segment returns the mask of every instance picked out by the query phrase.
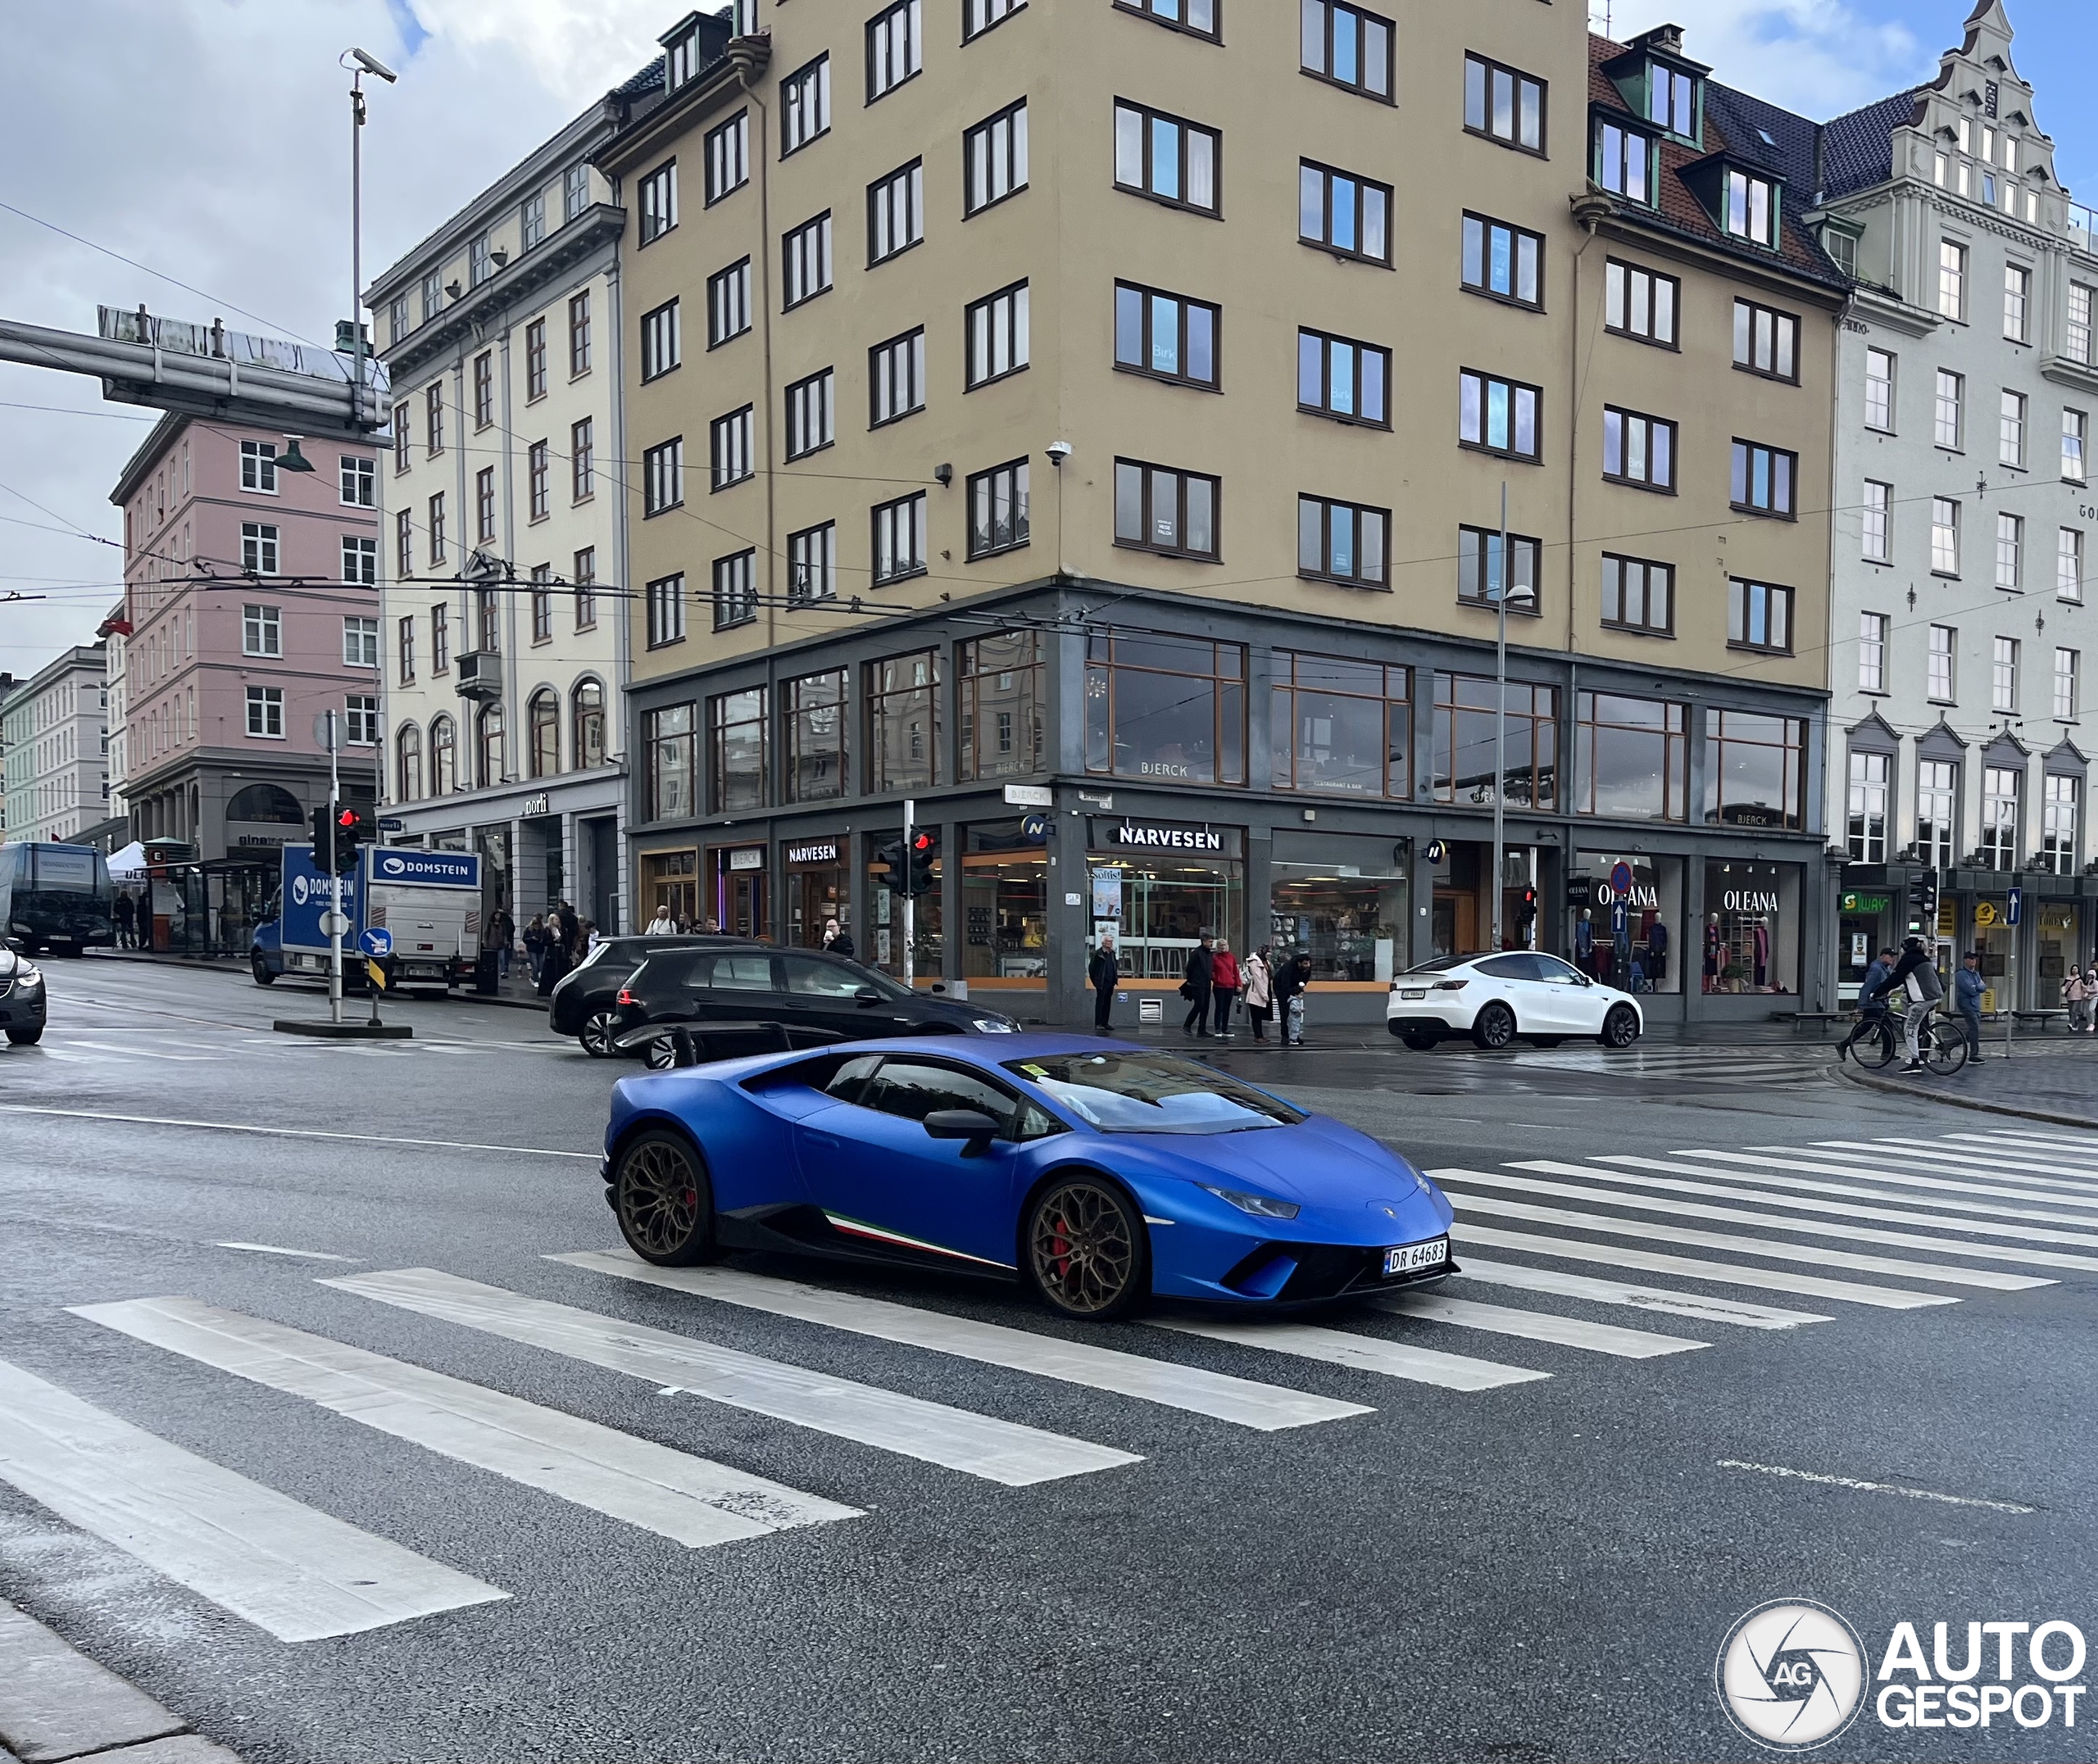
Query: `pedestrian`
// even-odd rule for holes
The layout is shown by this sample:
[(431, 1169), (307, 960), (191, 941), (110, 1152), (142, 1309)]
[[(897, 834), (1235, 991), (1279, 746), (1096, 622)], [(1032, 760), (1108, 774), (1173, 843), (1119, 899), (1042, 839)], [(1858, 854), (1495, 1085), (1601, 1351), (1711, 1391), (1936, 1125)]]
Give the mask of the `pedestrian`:
[(667, 936), (674, 934), (676, 927), (667, 904), (659, 905), (654, 917), (645, 928), (644, 936)]
[(579, 922), (578, 936), (579, 950), (584, 954), (593, 952), (599, 947), (603, 940), (594, 922), (588, 919), (584, 919)]
[(119, 949), (128, 949), (133, 946), (135, 920), (135, 905), (128, 891), (118, 891), (113, 906)]
[(2098, 964), (2084, 968), (2083, 976), (2087, 1001), (2084, 1024), (2086, 1032), (2098, 1032)]
[(1207, 1039), (1209, 1033), (1207, 1023), (1214, 973), (1214, 933), (1206, 927), (1199, 933), (1199, 942), (1188, 955), (1179, 992), (1191, 1005), (1183, 1024), (1183, 1034)]
[(1890, 977), (1887, 991), (1906, 1000), (1904, 1027), (1907, 1059), (1903, 1072), (1922, 1071), (1921, 1038), (1929, 1018), (1943, 998), (1945, 990), (1922, 937), (1912, 936), (1905, 941), (1904, 950)]
[(847, 959), (856, 959), (856, 948), (848, 930), (841, 927), (837, 935), (828, 945), (829, 953)]
[(540, 977), (545, 955), (547, 932), (543, 916), (535, 914), (525, 928), (521, 937), (532, 980), (535, 987)]
[(1110, 930), (1101, 932), (1088, 967), (1089, 980), (1094, 990), (1094, 1025), (1096, 1034), (1112, 1034), (1112, 1010), (1121, 973), (1114, 932)]
[(498, 979), (508, 977), (515, 938), (515, 923), (505, 907), (498, 905), (489, 916), (486, 944), (496, 954)]
[(1981, 1059), (1980, 1010), (1983, 986), (1980, 967), (1981, 951), (1970, 950), (1954, 977), (1954, 1003), (1964, 1027), (1970, 1060)]
[(1262, 1042), (1266, 1041), (1265, 1027), (1272, 1014), (1273, 981), (1269, 965), (1269, 945), (1263, 945), (1242, 964), (1242, 995), (1254, 1041)]
[(1868, 968), (1860, 982), (1857, 1001), (1860, 1010), (1858, 1022), (1837, 1049), (1839, 1061), (1848, 1059), (1857, 1043), (1875, 1032), (1886, 1018), (1888, 1007), (1884, 996), (1898, 959), (1892, 948), (1883, 948)]
[(1216, 945), (1212, 964), (1212, 994), (1215, 1034), (1221, 1039), (1230, 1040), (1230, 1017), (1242, 984), (1241, 967), (1227, 941), (1220, 941)]
[(1287, 957), (1274, 973), (1272, 990), (1280, 1014), (1284, 1046), (1303, 1045), (1304, 1013), (1304, 990), (1310, 978), (1310, 963), (1301, 950)]
[(2068, 1029), (2071, 1033), (2082, 1032), (2088, 1024), (2091, 1014), (2091, 991), (2081, 968), (2072, 963), (2062, 983), (2060, 996), (2068, 1013)]
[(550, 996), (560, 980), (567, 973), (574, 963), (578, 924), (570, 905), (565, 900), (558, 903), (548, 918), (546, 959), (543, 963), (537, 990), (539, 996)]
[(703, 929), (706, 935), (719, 935), (721, 932), (721, 926), (718, 918), (711, 914), (705, 918)]

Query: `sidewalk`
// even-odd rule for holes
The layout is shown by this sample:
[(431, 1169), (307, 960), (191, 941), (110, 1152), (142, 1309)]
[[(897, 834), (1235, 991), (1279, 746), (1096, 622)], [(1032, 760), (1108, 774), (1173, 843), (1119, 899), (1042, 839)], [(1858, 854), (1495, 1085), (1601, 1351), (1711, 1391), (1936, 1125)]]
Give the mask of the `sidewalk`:
[(7, 1669), (0, 1681), (0, 1760), (19, 1759), (22, 1764), (61, 1764), (61, 1761), (92, 1757), (101, 1764), (239, 1764), (235, 1754), (192, 1731), (190, 1725), (133, 1685), (89, 1660), (52, 1631), (4, 1602), (0, 1602), (0, 1657)]
[(2098, 1045), (2061, 1036), (2018, 1041), (2009, 1059), (2003, 1057), (2001, 1041), (1985, 1042), (1983, 1059), (1944, 1079), (1925, 1073), (1904, 1075), (1893, 1065), (1878, 1072), (1866, 1072), (1847, 1063), (1835, 1068), (1840, 1076), (1864, 1087), (1993, 1113), (2098, 1131)]
[[(146, 951), (97, 950), (79, 959), (169, 966), (246, 976), (246, 960), (232, 957), (206, 957)], [(479, 994), (470, 988), (456, 991), (450, 995), (461, 1001), (532, 1010), (544, 1015), (548, 1002), (538, 996), (526, 964), (520, 957), (515, 964), (509, 979), (499, 982), (496, 994)]]

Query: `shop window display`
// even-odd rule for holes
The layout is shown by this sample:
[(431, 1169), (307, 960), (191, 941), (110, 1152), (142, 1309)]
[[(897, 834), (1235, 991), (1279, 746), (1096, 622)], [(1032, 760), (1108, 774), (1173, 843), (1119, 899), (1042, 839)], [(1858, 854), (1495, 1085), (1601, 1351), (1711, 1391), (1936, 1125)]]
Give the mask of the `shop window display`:
[(682, 927), (693, 924), (700, 914), (697, 850), (688, 850), (644, 854), (641, 859), (641, 893), (652, 919), (658, 911), (667, 911), (674, 923)]
[(1383, 840), (1333, 838), (1278, 833), (1270, 868), (1270, 941), (1278, 950), (1300, 950), (1308, 954), (1315, 982), (1387, 982), (1405, 966), (1411, 896), (1405, 846)]
[(1802, 884), (1801, 866), (1728, 860), (1707, 862), (1705, 873), (1705, 918), (1702, 928), (1702, 989), (1707, 993), (1797, 994), (1799, 985)]
[(963, 887), (964, 932), (961, 971), (970, 981), (1039, 982), (1047, 978), (1048, 859), (1045, 847), (1024, 840), (1020, 821), (969, 827), (965, 836)]
[(1117, 935), (1124, 974), (1133, 979), (1178, 982), (1205, 927), (1242, 955), (1243, 896), (1242, 839), (1237, 830), (1205, 830), (1215, 845), (1198, 857), (1182, 851), (1144, 853), (1116, 849), (1118, 832), (1151, 831), (1122, 828), (1110, 822), (1096, 822), (1089, 859), (1091, 910), (1094, 941), (1104, 929)]
[(1271, 713), (1272, 776), (1274, 788), (1336, 795), (1408, 798), (1412, 792), (1409, 769), (1410, 669), (1279, 650), (1274, 652)]
[[(1684, 953), (1678, 945), (1685, 866), (1683, 860), (1622, 851), (1583, 851), (1575, 854), (1573, 875), (1588, 878), (1589, 906), (1574, 908), (1571, 948), (1575, 966), (1600, 982), (1633, 992), (1680, 993)], [(1620, 898), (1611, 883), (1613, 873), (1619, 862), (1630, 866), (1633, 886), (1623, 898), (1626, 910), (1625, 930), (1621, 937), (1614, 932), (1614, 909)]]
[[(854, 933), (860, 959), (899, 978), (902, 977), (906, 897), (901, 891), (901, 882), (877, 856), (870, 855), (866, 871), (869, 919), (865, 935)], [(914, 984), (926, 986), (942, 978), (945, 971), (942, 880), (947, 859), (944, 852), (932, 865), (933, 888), (910, 902), (910, 923)], [(902, 837), (901, 826), (869, 833), (867, 845), (870, 855)]]
[(1151, 633), (1115, 630), (1091, 637), (1085, 682), (1087, 769), (1092, 773), (1185, 783), (1243, 785), (1246, 782), (1245, 651), (1242, 646)]

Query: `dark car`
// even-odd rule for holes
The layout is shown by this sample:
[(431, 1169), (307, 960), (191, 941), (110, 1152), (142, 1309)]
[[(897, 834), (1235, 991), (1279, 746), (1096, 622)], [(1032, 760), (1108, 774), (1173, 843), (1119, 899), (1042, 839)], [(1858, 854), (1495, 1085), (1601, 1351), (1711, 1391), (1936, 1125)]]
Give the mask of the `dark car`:
[(41, 971), (25, 956), (18, 955), (0, 941), (0, 1031), (11, 1044), (27, 1045), (38, 1041), (44, 1032), (47, 1009), (46, 990)]
[[(968, 1001), (918, 992), (877, 970), (843, 958), (808, 950), (783, 950), (746, 945), (736, 947), (648, 952), (647, 959), (616, 994), (618, 1034), (624, 1037), (647, 1027), (668, 1024), (777, 1023), (811, 1039), (862, 1040), (906, 1036), (1008, 1034), (1019, 1028), (1013, 1018)], [(650, 1045), (651, 1063), (668, 1064), (671, 1051), (667, 1041)]]
[(651, 956), (701, 947), (726, 946), (751, 949), (763, 947), (749, 939), (719, 935), (631, 936), (606, 937), (556, 984), (549, 1000), (549, 1025), (557, 1035), (576, 1036), (586, 1052), (598, 1059), (615, 1056), (612, 1039), (619, 1027), (616, 1016), (618, 995), (631, 975)]

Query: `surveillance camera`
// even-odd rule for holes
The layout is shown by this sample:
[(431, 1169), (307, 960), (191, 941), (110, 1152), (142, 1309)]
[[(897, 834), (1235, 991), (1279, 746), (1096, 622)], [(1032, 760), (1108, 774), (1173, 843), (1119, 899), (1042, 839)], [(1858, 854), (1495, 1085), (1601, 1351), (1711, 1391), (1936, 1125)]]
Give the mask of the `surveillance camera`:
[(389, 83), (395, 83), (398, 78), (396, 74), (366, 52), (353, 47), (349, 52), (365, 70)]
[(1052, 465), (1060, 468), (1071, 455), (1074, 450), (1071, 443), (1063, 439), (1051, 442), (1046, 450), (1047, 455)]

